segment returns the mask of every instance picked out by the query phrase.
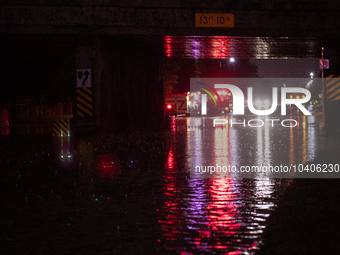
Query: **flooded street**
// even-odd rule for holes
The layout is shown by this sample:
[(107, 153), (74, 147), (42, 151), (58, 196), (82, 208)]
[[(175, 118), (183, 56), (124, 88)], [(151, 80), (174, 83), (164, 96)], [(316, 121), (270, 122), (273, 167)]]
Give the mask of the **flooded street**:
[(340, 161), (340, 17), (334, 0), (312, 1), (306, 7), (301, 0), (284, 1), (250, 0), (232, 1), (67, 1), (38, 0), (28, 1), (1, 1), (0, 73), (2, 88), (0, 95), (0, 254), (36, 255), (175, 254), (186, 255), (217, 254), (240, 255), (281, 254), (339, 254), (336, 237), (340, 236)]
[[(213, 128), (213, 118), (196, 118), (178, 117), (172, 119), (169, 131), (163, 133), (105, 136), (93, 135), (58, 138), (34, 136), (1, 136), (0, 164), (2, 172), (1, 195), (2, 207), (1, 230), (5, 240), (0, 249), (1, 254), (45, 254), (250, 254), (254, 254), (262, 242), (262, 235), (268, 217), (276, 205), (279, 196), (291, 180), (262, 178), (249, 179), (235, 178), (190, 178), (190, 163), (231, 164), (236, 166), (266, 164), (297, 164), (313, 161), (322, 145), (318, 121), (312, 116), (294, 116), (298, 123), (294, 128), (278, 127), (273, 129), (270, 122), (259, 128), (240, 125), (223, 125)], [(227, 115), (228, 122), (232, 118), (240, 122), (258, 117), (246, 116), (239, 119)]]

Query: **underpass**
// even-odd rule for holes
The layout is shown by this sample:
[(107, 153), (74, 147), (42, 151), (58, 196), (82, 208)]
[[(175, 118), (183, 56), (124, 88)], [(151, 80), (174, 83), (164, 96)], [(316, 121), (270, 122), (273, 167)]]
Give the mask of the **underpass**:
[[(330, 60), (330, 68), (324, 70), (324, 77), (339, 75), (339, 30), (338, 5), (332, 1), (312, 2), (290, 1), (184, 2), (178, 1), (90, 1), (20, 1), (16, 2), (0, 0), (0, 44), (2, 88), (4, 93), (0, 97), (1, 113), (7, 112), (9, 122), (3, 121), (10, 130), (1, 137), (0, 166), (3, 173), (1, 199), (4, 210), (2, 235), (6, 238), (1, 250), (9, 254), (26, 252), (30, 253), (121, 254), (208, 254), (212, 253), (253, 254), (261, 248), (268, 219), (286, 188), (296, 182), (294, 172), (290, 179), (277, 179), (259, 174), (252, 178), (242, 178), (237, 174), (224, 178), (215, 173), (207, 179), (199, 175), (190, 178), (190, 163), (237, 167), (295, 165), (298, 171), (314, 164), (316, 159), (325, 164), (324, 158), (318, 156), (324, 147), (322, 133), (330, 134), (331, 143), (325, 143), (333, 153), (324, 152), (333, 162), (329, 166), (339, 166), (335, 153), (338, 112), (334, 101), (334, 110), (328, 111), (328, 128), (323, 129), (322, 116), (306, 116), (291, 110), (289, 114), (298, 124), (292, 127), (282, 125), (281, 120), (274, 123), (261, 116), (234, 116), (231, 112), (220, 118), (240, 124), (213, 126), (214, 116), (174, 117), (169, 130), (165, 128), (164, 118), (166, 86), (165, 75), (170, 68), (165, 65), (172, 60), (179, 63), (179, 80), (184, 82), (175, 88), (185, 88), (191, 70), (195, 78), (208, 75), (230, 76), (259, 75), (259, 70), (252, 69), (255, 60), (290, 60), (321, 59), (324, 46), (324, 58)], [(330, 99), (337, 99), (337, 79), (325, 83)], [(308, 211), (302, 220), (322, 225), (322, 219)], [(322, 251), (331, 251), (336, 240), (330, 237), (328, 247), (323, 247), (323, 239), (318, 239)], [(321, 229), (330, 233), (338, 228), (337, 220), (329, 220), (333, 224)], [(263, 127), (252, 127), (249, 123), (253, 125), (264, 122)], [(269, 65), (269, 74), (275, 68)], [(241, 73), (244, 66), (250, 69)], [(37, 132), (31, 129), (38, 124)], [(314, 246), (305, 249), (313, 252)], [(315, 78), (322, 75), (315, 71)]]
[[(51, 83), (61, 83), (52, 86), (55, 95), (67, 94), (73, 104), (74, 121), (79, 128), (89, 126), (96, 129), (106, 123), (117, 123), (115, 130), (151, 128), (153, 122), (162, 123), (164, 106), (163, 58), (213, 59), (272, 59), (321, 58), (321, 48), (324, 47), (324, 58), (330, 59), (330, 69), (325, 70), (325, 77), (338, 74), (339, 39), (338, 30), (337, 6), (331, 1), (317, 1), (304, 4), (299, 1), (258, 1), (254, 4), (247, 1), (240, 1), (236, 3), (217, 1), (212, 4), (204, 2), (186, 3), (175, 1), (161, 3), (150, 1), (144, 3), (103, 1), (99, 4), (89, 1), (85, 3), (75, 2), (60, 2), (56, 4), (52, 1), (21, 3), (2, 1), (0, 9), (2, 15), (0, 32), (2, 36), (1, 46), (3, 62), (6, 67), (2, 69), (7, 84), (16, 79), (16, 70), (25, 69), (30, 66), (31, 79), (29, 89), (35, 97), (39, 97), (47, 91), (51, 92)], [(87, 70), (91, 73), (86, 85), (89, 90), (84, 92), (82, 86), (77, 84), (77, 70)], [(36, 62), (48, 61), (50, 66), (58, 61), (58, 69), (51, 67), (42, 74)], [(12, 86), (4, 85), (14, 89), (27, 85), (21, 80)], [(70, 103), (64, 99), (59, 99), (58, 103)], [(53, 75), (65, 80), (56, 81)], [(10, 105), (16, 105), (12, 96)], [(15, 114), (11, 113), (12, 119), (15, 123)], [(223, 19), (224, 23), (216, 23)]]

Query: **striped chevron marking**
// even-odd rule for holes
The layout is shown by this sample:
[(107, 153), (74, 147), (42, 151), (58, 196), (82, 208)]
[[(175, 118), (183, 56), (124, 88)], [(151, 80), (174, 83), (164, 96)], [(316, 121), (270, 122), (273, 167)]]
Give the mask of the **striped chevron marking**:
[(63, 120), (53, 120), (52, 130), (53, 136), (63, 137), (64, 136), (69, 136), (69, 120), (65, 120), (65, 119)]
[(329, 75), (326, 79), (326, 85), (325, 83), (326, 92), (326, 96), (327, 100), (334, 101), (340, 100), (340, 76), (336, 77), (335, 75)]
[(93, 115), (93, 110), (92, 89), (90, 88), (85, 87), (83, 88), (77, 88), (77, 115), (82, 118), (89, 116), (92, 117)]

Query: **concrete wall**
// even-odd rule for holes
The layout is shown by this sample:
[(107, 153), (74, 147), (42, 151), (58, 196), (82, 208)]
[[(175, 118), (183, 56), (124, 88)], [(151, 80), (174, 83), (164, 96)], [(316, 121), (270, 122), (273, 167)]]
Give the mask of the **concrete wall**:
[(43, 104), (53, 105), (59, 102), (66, 102), (73, 101), (76, 107), (76, 69), (92, 69), (93, 104), (93, 116), (82, 119), (77, 115), (77, 110), (73, 113), (77, 124), (95, 123), (98, 127), (110, 132), (144, 130), (159, 130), (163, 125), (164, 96), (160, 70), (162, 55), (149, 49), (143, 48), (143, 45), (133, 43), (119, 36), (74, 36), (58, 35), (52, 36), (30, 35), (7, 35), (2, 37), (0, 44), (0, 55), (1, 67), (0, 72), (2, 79), (2, 94), (0, 98), (0, 105), (4, 104), (12, 109), (11, 124), (18, 120), (15, 108), (18, 98), (36, 100), (37, 105), (41, 99)]
[[(111, 35), (122, 34), (155, 35), (225, 35), (248, 36), (323, 36), (331, 34), (339, 34), (340, 20), (339, 14), (340, 6), (336, 0), (308, 1), (299, 0), (283, 1), (254, 0), (226, 1), (221, 0), (213, 1), (185, 1), (173, 0), (169, 1), (141, 0), (134, 1), (106, 0), (99, 1), (93, 0), (82, 1), (78, 0), (69, 1), (37, 0), (27, 1), (21, 0), (0, 0), (0, 33), (34, 33), (57, 34), (107, 34)], [(231, 13), (235, 15), (235, 28), (195, 28), (195, 13)]]
[[(59, 0), (0, 0), (0, 33), (2, 40), (14, 36), (12, 41), (19, 46), (23, 44), (27, 51), (31, 50), (26, 44), (27, 35), (33, 48), (29, 55), (33, 57), (38, 52), (45, 57), (52, 53), (56, 59), (61, 52), (65, 61), (70, 57), (75, 63), (76, 53), (69, 57), (64, 52), (76, 52), (79, 47), (86, 47), (90, 49), (95, 102), (94, 108), (96, 124), (102, 126), (106, 123), (115, 130), (132, 129), (149, 129), (153, 126), (158, 126), (162, 119), (163, 105), (163, 86), (160, 76), (160, 64), (162, 56), (163, 44), (159, 44), (158, 52), (145, 48), (137, 42), (131, 43), (124, 35), (133, 36), (154, 35), (162, 41), (162, 35), (178, 35), (193, 36), (200, 35), (257, 36), (285, 38), (291, 36), (324, 38), (325, 43), (332, 41), (338, 46), (340, 30), (340, 6), (336, 0), (310, 1), (297, 0), (285, 1), (252, 0), (228, 1), (224, 0), (210, 1), (188, 1), (170, 0), (166, 1), (146, 0), (128, 1), (110, 0)], [(235, 26), (230, 28), (195, 28), (195, 13), (234, 13)], [(27, 52), (15, 54), (15, 47), (10, 58), (16, 58)], [(2, 51), (6, 52), (8, 46), (1, 41)], [(75, 77), (67, 81), (75, 87)], [(49, 35), (57, 39), (57, 43), (51, 39), (45, 39)], [(337, 46), (335, 56), (340, 54)], [(326, 56), (330, 58), (334, 55)]]
[(163, 113), (164, 107), (163, 88), (163, 84), (160, 73), (160, 66), (162, 58), (154, 52), (143, 50), (138, 46), (132, 46), (127, 42), (118, 37), (102, 37), (97, 40), (96, 45), (95, 58), (97, 62), (94, 69), (95, 81), (95, 97), (97, 107), (96, 111), (97, 119), (97, 124), (106, 131), (130, 131), (143, 130), (147, 131), (156, 130), (160, 130), (163, 126)]

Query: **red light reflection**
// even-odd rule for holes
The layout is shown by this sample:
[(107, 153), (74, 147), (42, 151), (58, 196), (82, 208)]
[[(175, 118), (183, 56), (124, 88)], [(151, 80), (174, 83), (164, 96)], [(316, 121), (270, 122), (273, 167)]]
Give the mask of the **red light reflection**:
[(3, 135), (9, 135), (9, 124), (8, 111), (5, 109), (0, 109), (0, 134)]
[(8, 111), (6, 109), (2, 110), (0, 108), (0, 126), (8, 126), (9, 124)]
[(211, 201), (207, 207), (207, 209), (209, 212), (209, 217), (208, 215), (210, 229), (213, 230), (219, 231), (219, 235), (229, 236), (237, 234), (236, 230), (240, 228), (241, 224), (237, 222), (236, 218), (237, 212), (237, 208), (233, 202), (234, 196), (230, 189), (230, 185), (231, 179), (215, 178), (211, 179), (211, 185), (209, 190)]
[(9, 126), (4, 126), (0, 127), (0, 134), (3, 135), (9, 135)]
[(172, 149), (171, 147), (168, 154), (167, 165), (167, 166), (169, 169), (173, 169), (174, 165), (174, 161)]
[(97, 169), (101, 177), (108, 178), (112, 178), (120, 174), (121, 172), (119, 161), (115, 156), (107, 154), (102, 154), (104, 155), (100, 155), (97, 160)]
[(167, 57), (172, 57), (172, 37), (170, 36), (166, 36), (165, 35), (164, 40), (165, 53)]
[(196, 59), (201, 58), (229, 59), (230, 57), (235, 55), (235, 53), (237, 42), (241, 39), (227, 36), (168, 36), (164, 36), (164, 49), (166, 57), (171, 58), (177, 57), (184, 56)]

